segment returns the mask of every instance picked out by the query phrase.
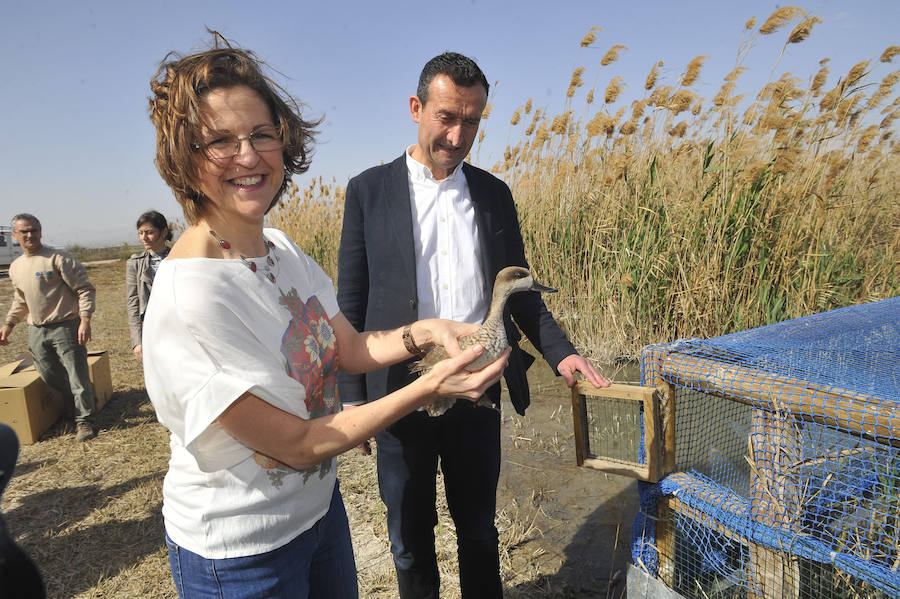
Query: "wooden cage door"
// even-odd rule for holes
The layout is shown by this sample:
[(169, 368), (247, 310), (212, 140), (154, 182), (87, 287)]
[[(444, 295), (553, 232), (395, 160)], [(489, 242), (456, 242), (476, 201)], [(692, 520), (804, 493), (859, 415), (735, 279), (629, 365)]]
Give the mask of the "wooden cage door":
[(577, 465), (626, 476), (649, 482), (656, 482), (664, 475), (674, 470), (674, 402), (671, 390), (667, 384), (656, 387), (622, 384), (614, 384), (600, 389), (580, 380), (572, 389), (572, 405)]

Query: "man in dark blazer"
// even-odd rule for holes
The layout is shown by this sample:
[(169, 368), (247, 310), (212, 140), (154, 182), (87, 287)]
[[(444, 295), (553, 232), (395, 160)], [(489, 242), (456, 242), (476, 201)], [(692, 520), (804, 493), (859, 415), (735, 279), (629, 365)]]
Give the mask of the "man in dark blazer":
[[(484, 318), (497, 272), (510, 264), (528, 267), (513, 198), (507, 185), (489, 173), (463, 162), (474, 141), (490, 85), (473, 60), (455, 53), (445, 53), (425, 64), (416, 94), (410, 98), (411, 117), (418, 125), (418, 140), (396, 161), (364, 171), (348, 183), (338, 267), (338, 300), (342, 311), (358, 330), (395, 328), (427, 316), (479, 322)], [(500, 384), (486, 392), (496, 410), (460, 401), (439, 418), (420, 411), (412, 413), (376, 436), (379, 488), (388, 513), (388, 527), (401, 598), (439, 597), (439, 580), (434, 541), (437, 466), (440, 461), (449, 508), (456, 527), (462, 597), (502, 597), (499, 572), (498, 535), (494, 523), (500, 464)], [(518, 348), (519, 328), (571, 387), (577, 370), (598, 387), (610, 383), (574, 349), (536, 292), (523, 292), (510, 297), (504, 320), (512, 351), (504, 375), (515, 410), (522, 415), (530, 402), (526, 371), (535, 358)], [(414, 380), (405, 363), (361, 376), (339, 375), (339, 396), (347, 407), (380, 398)]]

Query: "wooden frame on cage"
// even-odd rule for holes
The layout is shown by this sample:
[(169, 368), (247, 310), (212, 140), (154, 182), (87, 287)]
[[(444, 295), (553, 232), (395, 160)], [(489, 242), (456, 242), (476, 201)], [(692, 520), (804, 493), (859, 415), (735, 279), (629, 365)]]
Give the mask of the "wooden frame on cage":
[[(659, 388), (622, 384), (613, 384), (605, 388), (596, 388), (580, 380), (572, 389), (572, 402), (577, 464), (608, 473), (623, 475), (649, 482), (657, 482), (666, 465), (674, 466), (674, 410), (670, 401), (671, 396), (665, 383)], [(612, 399), (637, 402), (643, 406), (643, 438), (645, 462), (639, 462), (636, 455), (634, 460), (612, 459), (598, 455), (591, 447), (588, 417), (588, 403)]]

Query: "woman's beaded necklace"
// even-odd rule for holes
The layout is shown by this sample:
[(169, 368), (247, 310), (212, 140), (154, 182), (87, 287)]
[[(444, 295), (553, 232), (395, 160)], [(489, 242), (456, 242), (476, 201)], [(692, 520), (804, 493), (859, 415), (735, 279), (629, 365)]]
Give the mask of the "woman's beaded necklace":
[[(276, 279), (275, 271), (276, 263), (279, 259), (274, 250), (276, 246), (272, 241), (264, 238), (266, 249), (265, 261), (261, 264), (264, 272), (260, 272), (256, 262), (252, 261), (242, 254), (239, 254), (240, 259), (245, 266), (255, 273), (259, 274), (275, 285)], [(231, 244), (217, 235), (214, 230), (208, 229), (207, 230), (221, 248), (227, 250), (231, 249)]]

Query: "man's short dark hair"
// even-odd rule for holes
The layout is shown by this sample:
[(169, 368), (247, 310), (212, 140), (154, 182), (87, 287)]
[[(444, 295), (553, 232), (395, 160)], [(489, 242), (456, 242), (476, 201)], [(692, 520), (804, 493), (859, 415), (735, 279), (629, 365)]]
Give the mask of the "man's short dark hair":
[(435, 77), (442, 74), (448, 76), (456, 86), (471, 87), (477, 85), (483, 86), (487, 95), (489, 91), (489, 84), (484, 74), (474, 60), (455, 52), (445, 52), (428, 61), (423, 68), (418, 83), (417, 96), (423, 105), (427, 104), (428, 88)]

